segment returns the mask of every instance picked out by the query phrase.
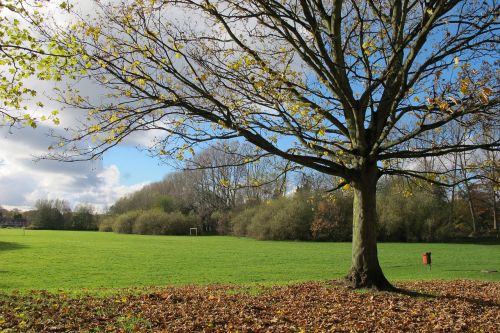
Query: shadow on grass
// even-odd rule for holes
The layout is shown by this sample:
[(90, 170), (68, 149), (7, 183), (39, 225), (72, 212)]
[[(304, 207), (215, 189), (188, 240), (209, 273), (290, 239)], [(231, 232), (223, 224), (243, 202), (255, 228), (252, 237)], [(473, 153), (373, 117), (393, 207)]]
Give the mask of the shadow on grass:
[(384, 265), (385, 268), (402, 268), (415, 266), (411, 264), (406, 264), (408, 265)]
[(9, 242), (4, 242), (0, 241), (0, 252), (3, 251), (15, 250), (27, 248), (27, 246), (19, 243)]

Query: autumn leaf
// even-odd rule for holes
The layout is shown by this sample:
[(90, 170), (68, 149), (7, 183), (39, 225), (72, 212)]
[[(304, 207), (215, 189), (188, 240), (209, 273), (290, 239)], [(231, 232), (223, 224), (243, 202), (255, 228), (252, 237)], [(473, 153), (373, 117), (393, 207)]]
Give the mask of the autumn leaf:
[(119, 332), (124, 331), (147, 332), (288, 332), (397, 332), (401, 331), (424, 332), (498, 332), (500, 328), (498, 320), (498, 302), (500, 298), (500, 283), (483, 281), (431, 281), (406, 281), (397, 285), (407, 292), (400, 293), (358, 292), (346, 288), (341, 281), (315, 282), (261, 288), (258, 292), (249, 292), (248, 288), (234, 285), (190, 286), (182, 287), (117, 290), (117, 294), (105, 296), (70, 296), (63, 293), (50, 293), (43, 291), (24, 293), (0, 294), (0, 331), (10, 332), (101, 331)]

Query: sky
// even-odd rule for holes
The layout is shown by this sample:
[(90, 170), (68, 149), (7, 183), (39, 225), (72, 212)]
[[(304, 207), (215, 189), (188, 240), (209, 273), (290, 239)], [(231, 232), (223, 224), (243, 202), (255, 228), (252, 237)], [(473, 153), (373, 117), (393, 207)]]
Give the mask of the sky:
[[(76, 162), (68, 163), (35, 159), (47, 153), (47, 148), (54, 142), (46, 135), (50, 130), (61, 131), (65, 126), (70, 127), (76, 124), (77, 113), (63, 112), (61, 116), (61, 126), (55, 126), (49, 122), (41, 123), (37, 129), (25, 128), (14, 129), (0, 126), (0, 206), (6, 208), (32, 209), (38, 199), (64, 199), (74, 208), (77, 204), (90, 204), (96, 207), (98, 211), (104, 211), (119, 198), (137, 190), (149, 183), (160, 180), (173, 169), (157, 160), (148, 156), (146, 151), (137, 150), (137, 146), (144, 147), (152, 142), (153, 134), (149, 133), (132, 136), (123, 143), (104, 154), (102, 159), (89, 162)], [(82, 13), (87, 13), (92, 17), (93, 10), (91, 2), (77, 2)], [(84, 86), (85, 95), (94, 96), (102, 95), (102, 88)], [(51, 87), (42, 82), (31, 82), (40, 91), (50, 91)], [(48, 110), (59, 109), (58, 105), (50, 106), (50, 100), (44, 101)], [(65, 22), (64, 16), (54, 16), (55, 21)], [(182, 13), (168, 12), (175, 17), (182, 17)], [(36, 107), (32, 105), (31, 107), (35, 112)], [(204, 25), (198, 24), (199, 29)]]
[(101, 160), (81, 162), (61, 162), (38, 159), (47, 152), (52, 139), (47, 136), (50, 126), (42, 123), (37, 129), (28, 128), (10, 129), (6, 127), (0, 127), (0, 207), (11, 209), (15, 208), (26, 210), (32, 209), (38, 199), (62, 199), (67, 201), (72, 208), (80, 204), (91, 204), (99, 211), (104, 211), (114, 203), (118, 198), (135, 191), (149, 183), (161, 180), (172, 168), (147, 155), (147, 153), (136, 148), (139, 143), (132, 140), (105, 153)]
[[(136, 147), (147, 147), (150, 142), (153, 134), (131, 136), (126, 141), (106, 152), (100, 160), (81, 162), (62, 162), (45, 160), (39, 158), (48, 153), (48, 147), (55, 141), (48, 136), (48, 132), (62, 133), (63, 127), (71, 127), (77, 124), (78, 115), (73, 112), (60, 112), (61, 125), (56, 126), (49, 121), (40, 123), (36, 129), (28, 127), (10, 128), (0, 123), (0, 208), (26, 210), (33, 209), (38, 199), (61, 199), (67, 201), (73, 210), (78, 204), (91, 204), (100, 212), (106, 211), (117, 199), (140, 189), (145, 185), (162, 179), (173, 168), (149, 156), (145, 150)], [(45, 104), (44, 110), (40, 110), (34, 105), (29, 105), (29, 113), (39, 116), (61, 107), (49, 100), (55, 84), (51, 83), (32, 79), (27, 81), (25, 85), (35, 87), (38, 92), (37, 99)], [(92, 4), (88, 2), (76, 2), (79, 13), (93, 13)], [(99, 87), (84, 84), (78, 87), (84, 90), (88, 95), (97, 94)], [(57, 23), (64, 24), (65, 20), (61, 11), (54, 11), (51, 15)], [(52, 2), (44, 9), (51, 13), (58, 3)]]

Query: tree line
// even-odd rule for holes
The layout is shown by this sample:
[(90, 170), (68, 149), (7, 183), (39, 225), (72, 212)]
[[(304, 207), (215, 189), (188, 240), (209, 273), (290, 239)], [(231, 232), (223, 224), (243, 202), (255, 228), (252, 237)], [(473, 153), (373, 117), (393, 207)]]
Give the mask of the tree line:
[[(100, 230), (127, 233), (162, 234), (187, 234), (190, 227), (196, 227), (204, 234), (247, 236), (259, 239), (294, 240), (349, 241), (352, 236), (352, 211), (353, 197), (352, 190), (348, 187), (332, 191), (341, 180), (337, 178), (288, 166), (275, 160), (264, 160), (251, 164), (242, 163), (248, 154), (239, 154), (249, 146), (238, 142), (218, 144), (201, 152), (185, 163), (185, 170), (169, 174), (163, 181), (151, 184), (136, 192), (120, 199), (112, 206), (100, 225)], [(496, 216), (497, 202), (491, 191), (492, 181), (488, 178), (479, 178), (448, 188), (422, 181), (411, 181), (402, 177), (384, 177), (378, 185), (378, 239), (388, 241), (445, 241), (493, 235), (497, 232)], [(429, 161), (421, 161), (415, 170), (427, 171)]]
[[(340, 179), (315, 172), (309, 172), (271, 157), (247, 163), (252, 146), (236, 141), (218, 143), (196, 154), (183, 164), (184, 169), (167, 175), (162, 181), (150, 184), (138, 191), (119, 199), (105, 212), (98, 214), (92, 205), (79, 205), (73, 211), (65, 200), (38, 200), (33, 211), (27, 212), (0, 210), (0, 215), (8, 219), (23, 220), (30, 228), (56, 230), (96, 230), (126, 233), (165, 235), (187, 235), (190, 228), (196, 228), (201, 235), (234, 235), (266, 240), (292, 240), (349, 241), (352, 236), (352, 216), (353, 194), (351, 188), (347, 187), (334, 191)], [(378, 239), (385, 241), (448, 241), (473, 237), (485, 237), (494, 235), (498, 232), (497, 217), (497, 190), (495, 179), (485, 176), (469, 180), (449, 188), (421, 181), (411, 181), (402, 177), (385, 177), (379, 182), (377, 207), (378, 215)], [(483, 161), (481, 157), (462, 154), (463, 163), (464, 171), (494, 175), (498, 172), (498, 165)], [(428, 173), (435, 172), (431, 167), (447, 161), (421, 160), (415, 170)], [(483, 168), (477, 168), (478, 164), (488, 166)]]
[(18, 221), (22, 221), (22, 226), (33, 229), (56, 230), (98, 230), (99, 220), (100, 217), (93, 206), (88, 204), (77, 205), (73, 211), (66, 201), (58, 199), (51, 200), (47, 199), (41, 199), (37, 201), (33, 210), (22, 212), (16, 209), (10, 211), (0, 207), (0, 220), (4, 219), (13, 219)]

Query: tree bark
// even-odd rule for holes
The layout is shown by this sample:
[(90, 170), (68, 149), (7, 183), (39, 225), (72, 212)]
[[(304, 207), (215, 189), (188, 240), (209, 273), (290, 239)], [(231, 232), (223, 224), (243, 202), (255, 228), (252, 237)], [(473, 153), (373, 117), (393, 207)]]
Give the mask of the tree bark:
[(472, 194), (471, 190), (470, 185), (467, 179), (468, 177), (467, 173), (467, 169), (465, 153), (464, 154), (460, 154), (460, 161), (461, 171), (463, 176), (466, 193), (469, 206), (469, 209), (471, 214), (472, 224), (473, 233), (474, 235), (477, 231), (476, 214), (474, 205), (472, 199)]
[(497, 216), (497, 207), (496, 196), (496, 192), (493, 184), (491, 184), (492, 202), (493, 220), (493, 230), (498, 231)]
[(469, 185), (467, 181), (465, 181), (465, 183), (467, 198), (471, 215), (472, 225), (473, 233), (474, 235), (477, 231), (477, 224), (476, 213), (473, 201), (472, 200), (472, 193)]
[(375, 163), (361, 169), (359, 175), (356, 180), (352, 181), (354, 193), (353, 214), (352, 259), (352, 264), (351, 269), (346, 278), (349, 285), (355, 288), (372, 288), (378, 290), (393, 290), (395, 289), (385, 277), (379, 264), (377, 250), (377, 223), (376, 200), (376, 187), (378, 179), (378, 170)]

